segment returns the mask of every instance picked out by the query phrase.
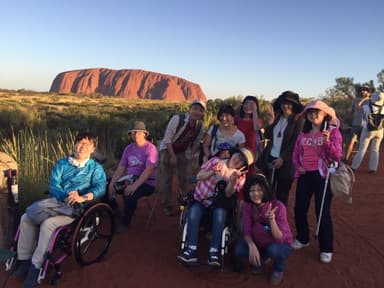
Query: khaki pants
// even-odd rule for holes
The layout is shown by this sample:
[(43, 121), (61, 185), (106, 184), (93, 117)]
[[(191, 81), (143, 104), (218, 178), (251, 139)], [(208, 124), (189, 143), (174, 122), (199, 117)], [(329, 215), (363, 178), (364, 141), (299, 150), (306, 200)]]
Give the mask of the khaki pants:
[(164, 207), (172, 207), (173, 203), (172, 194), (172, 190), (173, 176), (176, 175), (179, 181), (179, 188), (181, 193), (187, 193), (188, 181), (188, 176), (190, 176), (192, 168), (195, 166), (194, 163), (198, 159), (186, 159), (185, 153), (177, 154), (177, 167), (171, 167), (169, 161), (169, 154), (167, 150), (162, 150), (159, 154), (159, 164), (157, 174), (157, 189), (161, 194)]
[(73, 222), (75, 220), (68, 216), (62, 215), (48, 218), (39, 226), (34, 224), (25, 213), (21, 216), (20, 225), (20, 233), (18, 241), (17, 250), (19, 260), (27, 260), (31, 259), (33, 264), (37, 269), (41, 268), (44, 261), (45, 254), (48, 249), (50, 240), (56, 228), (67, 225)]

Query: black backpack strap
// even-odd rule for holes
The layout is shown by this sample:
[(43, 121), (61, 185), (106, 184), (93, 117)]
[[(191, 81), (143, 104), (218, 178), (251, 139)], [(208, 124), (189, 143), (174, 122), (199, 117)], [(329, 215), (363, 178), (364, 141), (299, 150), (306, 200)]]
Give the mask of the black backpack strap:
[(179, 119), (178, 124), (176, 128), (175, 134), (177, 134), (179, 130), (183, 127), (185, 119), (185, 113), (179, 113), (178, 115)]
[(212, 152), (212, 147), (215, 148), (217, 140), (217, 133), (219, 126), (219, 124), (214, 124), (213, 128), (212, 126), (211, 137), (211, 142), (210, 149)]

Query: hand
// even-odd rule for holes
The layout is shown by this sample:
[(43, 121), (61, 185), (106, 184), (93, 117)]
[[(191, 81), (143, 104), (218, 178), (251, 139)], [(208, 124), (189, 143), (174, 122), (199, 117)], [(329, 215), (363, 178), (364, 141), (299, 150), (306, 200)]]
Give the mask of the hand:
[(223, 165), (223, 162), (221, 161), (219, 161), (215, 167), (214, 170), (214, 172), (216, 175), (221, 173)]
[(251, 107), (254, 115), (257, 115), (258, 112), (256, 103), (253, 101), (249, 102), (251, 103)]
[(322, 132), (324, 141), (327, 142), (329, 141), (330, 131), (328, 130), (323, 130)]
[(270, 223), (274, 221), (275, 221), (275, 213), (278, 208), (277, 206), (273, 208), (272, 207), (272, 203), (269, 203), (269, 206), (266, 213), (266, 217), (268, 217)]
[(174, 156), (170, 156), (170, 162), (169, 162), (171, 167), (177, 167), (177, 158), (174, 154)]
[(249, 260), (250, 264), (254, 265), (255, 266), (260, 266), (261, 264), (260, 258), (260, 254), (258, 249), (256, 245), (253, 243), (248, 243), (249, 249)]
[(298, 170), (301, 175), (303, 175), (307, 172), (306, 171), (304, 168), (300, 167), (299, 166)]
[(76, 203), (80, 203), (86, 201), (82, 198), (84, 197), (79, 196), (78, 192), (76, 191), (72, 191), (70, 192), (69, 193), (67, 199), (69, 205), (71, 205), (71, 206), (75, 204)]
[(115, 197), (116, 193), (114, 187), (113, 188), (114, 182), (111, 182), (108, 186), (108, 198), (111, 199)]
[(272, 161), (273, 168), (278, 169), (283, 165), (284, 160), (280, 157)]
[(229, 179), (231, 183), (235, 183), (237, 180), (238, 179), (242, 176), (248, 171), (243, 169), (245, 168), (243, 167), (239, 169), (235, 169), (230, 176), (230, 179)]
[(129, 196), (133, 194), (137, 189), (136, 185), (134, 184), (130, 184), (132, 185), (127, 185), (127, 186), (124, 190), (124, 194), (125, 196)]

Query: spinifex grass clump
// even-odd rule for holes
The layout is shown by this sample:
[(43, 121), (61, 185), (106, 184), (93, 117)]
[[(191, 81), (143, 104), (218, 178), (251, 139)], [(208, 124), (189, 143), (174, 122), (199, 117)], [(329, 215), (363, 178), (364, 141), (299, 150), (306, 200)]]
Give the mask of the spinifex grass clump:
[(74, 139), (74, 133), (70, 131), (64, 134), (59, 133), (53, 141), (49, 139), (48, 135), (46, 130), (41, 132), (33, 132), (29, 129), (24, 129), (17, 132), (13, 132), (10, 138), (2, 138), (0, 145), (0, 150), (14, 158), (18, 162), (19, 178), (19, 189), (21, 205), (27, 205), (36, 199), (43, 197), (48, 188), (48, 182), (51, 170), (56, 161), (68, 155), (72, 152)]

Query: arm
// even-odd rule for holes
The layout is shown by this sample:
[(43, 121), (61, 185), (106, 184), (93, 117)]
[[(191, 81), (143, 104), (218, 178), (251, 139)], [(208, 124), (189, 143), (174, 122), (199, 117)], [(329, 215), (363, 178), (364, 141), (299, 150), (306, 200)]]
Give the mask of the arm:
[(88, 171), (90, 175), (87, 175), (90, 177), (84, 177), (89, 183), (89, 187), (84, 190), (74, 191), (70, 192), (68, 198), (68, 203), (73, 204), (77, 202), (80, 203), (87, 201), (91, 201), (91, 200), (99, 198), (105, 195), (106, 187), (106, 176), (104, 171), (101, 165), (92, 160), (89, 160), (93, 162), (88, 162), (87, 165), (90, 165), (90, 169)]
[(152, 166), (147, 166), (144, 171), (140, 174), (139, 178), (132, 184), (127, 186), (124, 191), (124, 194), (127, 195), (131, 195), (147, 180), (155, 168), (155, 166), (151, 165)]
[(200, 124), (200, 128), (199, 133), (196, 138), (192, 144), (192, 150), (195, 154), (197, 152), (200, 146), (200, 144), (203, 139), (205, 135), (205, 129), (202, 120), (199, 120)]
[(303, 137), (303, 133), (301, 132), (300, 132), (296, 140), (292, 156), (292, 161), (298, 176), (297, 172), (298, 173), (303, 174), (305, 174), (305, 170), (302, 168), (301, 163), (301, 157), (302, 149), (301, 142)]
[(342, 156), (342, 137), (340, 132), (338, 128), (333, 128), (330, 133), (329, 141), (327, 142), (328, 156), (330, 158), (333, 160), (337, 161), (337, 162), (341, 160)]
[(269, 202), (269, 206), (267, 212), (267, 217), (268, 217), (271, 230), (272, 236), (275, 240), (279, 240), (282, 239), (283, 235), (283, 234), (278, 225), (276, 221), (276, 213), (279, 208), (281, 208), (277, 206), (273, 207), (271, 202)]
[(243, 220), (242, 218), (243, 226), (243, 238), (247, 244), (249, 248), (249, 261), (252, 265), (256, 265), (257, 266), (261, 265), (260, 260), (260, 254), (256, 245), (253, 240), (251, 235), (252, 223), (252, 218), (251, 211), (252, 213), (251, 205), (247, 203), (245, 203), (243, 207)]
[(126, 167), (119, 165), (117, 169), (115, 171), (108, 187), (108, 193), (109, 197), (111, 197), (113, 196), (115, 192), (114, 188), (114, 184), (117, 180), (123, 176), (126, 170)]
[(163, 141), (166, 147), (170, 157), (170, 162), (171, 166), (175, 167), (177, 164), (177, 160), (172, 144), (176, 133), (176, 129), (178, 125), (178, 123), (180, 119), (179, 115), (174, 115), (170, 120), (166, 128), (166, 130), (164, 136)]
[(201, 169), (198, 173), (196, 177), (197, 180), (200, 181), (205, 180), (220, 173), (222, 168), (222, 161), (221, 161), (217, 158), (215, 157), (204, 163)]
[(212, 138), (210, 133), (211, 129), (205, 135), (203, 147), (204, 151), (204, 155), (203, 162), (206, 162), (209, 158), (210, 155), (211, 157), (210, 145), (211, 147)]
[(61, 162), (58, 162), (53, 168), (51, 174), (49, 184), (49, 188), (50, 194), (58, 200), (63, 201), (67, 198), (68, 194), (71, 191), (65, 191), (62, 185), (62, 177), (64, 168), (65, 167), (59, 163)]

